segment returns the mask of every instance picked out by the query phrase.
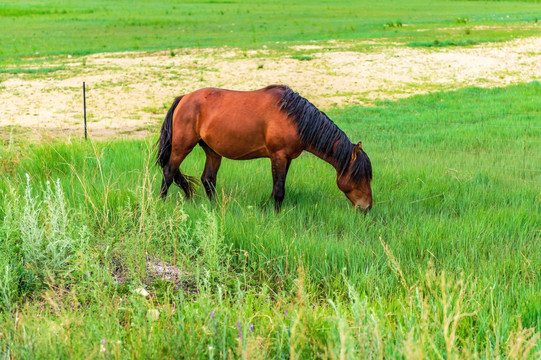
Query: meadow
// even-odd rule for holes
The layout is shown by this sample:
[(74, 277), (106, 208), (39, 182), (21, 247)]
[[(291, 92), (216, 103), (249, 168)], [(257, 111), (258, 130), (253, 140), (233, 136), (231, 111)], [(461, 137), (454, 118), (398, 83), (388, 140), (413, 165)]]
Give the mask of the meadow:
[[(470, 89), (419, 96), (395, 102), (382, 102), (374, 107), (351, 107), (329, 111), (329, 115), (354, 140), (361, 140), (373, 163), (375, 206), (367, 216), (355, 212), (335, 184), (334, 169), (309, 153), (294, 161), (288, 178), (283, 211), (276, 216), (270, 200), (271, 180), (268, 160), (224, 161), (218, 180), (218, 200), (210, 204), (200, 187), (194, 200), (186, 201), (176, 187), (165, 202), (157, 200), (161, 173), (154, 163), (154, 137), (142, 140), (76, 141), (34, 145), (7, 143), (2, 150), (1, 213), (0, 347), (6, 357), (114, 357), (304, 358), (319, 357), (354, 358), (370, 357), (445, 358), (537, 357), (541, 349), (541, 273), (540, 118), (541, 84), (535, 83), (504, 88)], [(147, 266), (155, 258), (177, 267), (181, 273), (174, 281), (153, 278)], [(203, 151), (197, 150), (182, 164), (186, 174), (197, 175), (202, 171)], [(135, 291), (144, 286), (150, 294), (147, 298)]]
[[(337, 187), (335, 169), (307, 152), (291, 163), (282, 211), (276, 215), (270, 195), (272, 184), (269, 160), (235, 161), (224, 159), (218, 177), (216, 201), (209, 202), (200, 185), (194, 198), (186, 201), (181, 190), (173, 186), (166, 201), (158, 200), (162, 171), (154, 164), (159, 123), (151, 126), (151, 135), (93, 140), (59, 137), (52, 141), (36, 140), (31, 132), (18, 133), (16, 128), (3, 128), (0, 149), (0, 357), (4, 358), (168, 358), (251, 359), (366, 358), (451, 359), (490, 358), (535, 359), (541, 355), (541, 83), (531, 82), (496, 88), (466, 88), (375, 102), (373, 106), (356, 105), (323, 109), (354, 142), (361, 141), (372, 161), (374, 206), (368, 214), (357, 213)], [(49, 57), (112, 51), (213, 46), (268, 47), (277, 51), (272, 56), (299, 55), (287, 46), (320, 39), (363, 39), (393, 46), (457, 46), (536, 35), (540, 3), (533, 1), (507, 2), (454, 1), (416, 2), (302, 2), (284, 8), (273, 2), (210, 1), (206, 2), (67, 2), (50, 0), (47, 5), (26, 1), (4, 1), (0, 6), (0, 80), (38, 76), (57, 81), (63, 76), (39, 68)], [(182, 164), (184, 174), (200, 177), (205, 153), (197, 147)], [(13, 66), (36, 64), (35, 73), (20, 74)]]
[(186, 47), (203, 47), (240, 46), (245, 48), (267, 46), (278, 49), (284, 48), (283, 41), (303, 43), (312, 40), (339, 39), (365, 39), (420, 46), (438, 46), (463, 45), (535, 35), (539, 33), (538, 23), (541, 18), (541, 6), (539, 1), (419, 1), (403, 1), (387, 0), (377, 2), (341, 0), (330, 3), (326, 1), (301, 1), (285, 6), (275, 1), (250, 0), (216, 1), (126, 1), (72, 1), (50, 0), (46, 2), (7, 0), (0, 3), (0, 64), (5, 65), (25, 59), (62, 54), (79, 55), (108, 51), (174, 49)]

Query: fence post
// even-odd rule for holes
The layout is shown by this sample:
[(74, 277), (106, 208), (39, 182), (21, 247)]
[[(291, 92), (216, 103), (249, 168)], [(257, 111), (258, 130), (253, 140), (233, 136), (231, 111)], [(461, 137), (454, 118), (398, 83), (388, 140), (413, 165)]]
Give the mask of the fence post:
[(85, 86), (85, 82), (83, 82), (83, 94), (84, 112), (84, 132), (85, 140), (87, 140), (87, 124), (86, 107), (86, 95)]

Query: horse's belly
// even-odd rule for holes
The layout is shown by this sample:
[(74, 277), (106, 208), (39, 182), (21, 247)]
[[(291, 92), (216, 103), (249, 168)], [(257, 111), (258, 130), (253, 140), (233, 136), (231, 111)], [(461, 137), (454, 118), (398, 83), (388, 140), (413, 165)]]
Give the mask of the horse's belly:
[(205, 141), (215, 152), (222, 156), (230, 159), (239, 160), (247, 160), (264, 157), (269, 157), (266, 147), (230, 147), (220, 143), (209, 143)]
[(200, 135), (204, 142), (217, 153), (222, 156), (230, 159), (245, 160), (269, 156), (265, 141), (265, 136), (264, 129), (253, 127), (235, 129), (230, 126), (221, 126), (203, 130)]

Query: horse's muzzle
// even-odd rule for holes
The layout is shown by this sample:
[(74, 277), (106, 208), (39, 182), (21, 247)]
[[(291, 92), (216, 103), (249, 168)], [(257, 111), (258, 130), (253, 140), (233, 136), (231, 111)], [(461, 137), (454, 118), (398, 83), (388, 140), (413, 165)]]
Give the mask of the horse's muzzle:
[(373, 205), (370, 205), (365, 208), (360, 207), (362, 206), (356, 206), (356, 210), (360, 212), (362, 212), (366, 214), (371, 210), (372, 206)]

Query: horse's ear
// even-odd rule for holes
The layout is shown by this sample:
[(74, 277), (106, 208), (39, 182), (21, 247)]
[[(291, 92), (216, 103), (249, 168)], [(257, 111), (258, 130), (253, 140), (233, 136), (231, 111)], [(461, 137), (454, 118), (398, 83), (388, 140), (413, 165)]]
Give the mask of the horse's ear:
[(362, 147), (361, 141), (354, 146), (354, 148), (352, 154), (351, 161), (355, 161), (356, 158)]

